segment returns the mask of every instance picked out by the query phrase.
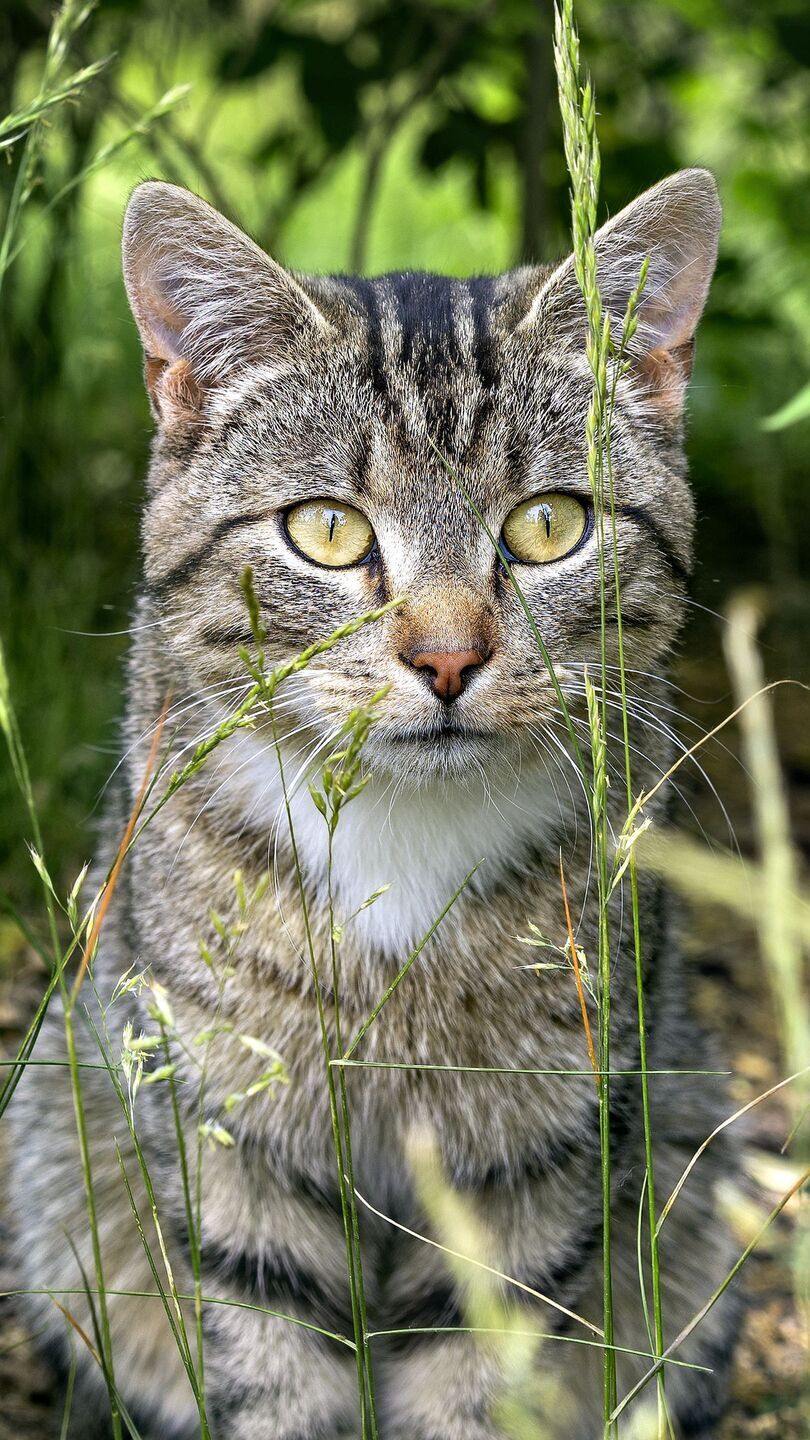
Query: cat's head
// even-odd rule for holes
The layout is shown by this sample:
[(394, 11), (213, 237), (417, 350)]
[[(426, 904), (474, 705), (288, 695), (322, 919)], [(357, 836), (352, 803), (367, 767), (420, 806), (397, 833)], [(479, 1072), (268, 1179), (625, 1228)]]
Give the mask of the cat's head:
[[(513, 585), (481, 521), (505, 549), (565, 691), (581, 696), (583, 663), (596, 668), (600, 642), (600, 575), (586, 463), (586, 419), (593, 385), (585, 356), (586, 321), (572, 262), (463, 281), (414, 272), (369, 279), (292, 275), (199, 198), (173, 186), (149, 182), (135, 189), (125, 221), (124, 268), (129, 297), (145, 348), (147, 385), (157, 426), (144, 528), (145, 582), (179, 688), (190, 690), (240, 679), (239, 644), (251, 644), (239, 579), (249, 563), (268, 632), (268, 662), (289, 657), (362, 612), (400, 595), (407, 601), (389, 616), (343, 641), (302, 676), (285, 723), (325, 736), (353, 707), (390, 685), (368, 752), (373, 764), (393, 772), (461, 771), (516, 749), (560, 718), (552, 683)], [(695, 331), (714, 269), (720, 214), (714, 181), (704, 170), (678, 172), (636, 200), (597, 233), (598, 281), (617, 330), (645, 256), (651, 264), (625, 374), (619, 379), (612, 431), (612, 468), (626, 648), (630, 667), (655, 672), (680, 623), (682, 586), (691, 561), (693, 509), (685, 476), (681, 418)], [(611, 558), (607, 579), (608, 661), (617, 659)]]

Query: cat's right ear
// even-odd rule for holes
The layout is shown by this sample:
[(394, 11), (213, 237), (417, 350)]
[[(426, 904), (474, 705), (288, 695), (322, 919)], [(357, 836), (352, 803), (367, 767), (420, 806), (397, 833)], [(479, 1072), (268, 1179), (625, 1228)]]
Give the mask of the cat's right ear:
[(332, 328), (296, 280), (210, 205), (182, 188), (162, 182), (144, 182), (133, 191), (125, 214), (123, 238), (123, 271), (129, 302), (144, 345), (146, 383), (155, 417), (163, 425), (203, 421), (208, 393), (255, 363), (274, 358), (285, 360), (322, 341)]
[[(642, 400), (661, 419), (678, 422), (691, 367), (694, 335), (707, 295), (716, 262), (721, 213), (715, 180), (706, 169), (690, 169), (677, 172), (646, 191), (595, 233), (594, 241), (598, 280), (604, 305), (620, 328), (629, 297), (636, 286), (642, 261), (649, 258), (649, 272), (637, 312), (638, 327), (628, 351), (632, 366), (631, 382)], [(520, 328), (542, 334), (543, 341), (558, 352), (572, 348), (584, 355), (587, 317), (571, 256), (544, 282)]]

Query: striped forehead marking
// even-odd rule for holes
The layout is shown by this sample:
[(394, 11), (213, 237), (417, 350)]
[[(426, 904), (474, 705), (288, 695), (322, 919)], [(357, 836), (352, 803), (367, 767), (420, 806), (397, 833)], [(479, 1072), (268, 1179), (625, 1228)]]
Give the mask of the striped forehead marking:
[[(392, 423), (401, 418), (400, 405), (394, 402), (393, 390), (401, 390), (401, 383), (412, 386), (430, 432), (441, 448), (451, 449), (463, 413), (470, 437), (477, 434), (491, 406), (491, 396), (498, 380), (490, 322), (496, 284), (491, 276), (462, 280), (426, 272), (394, 272), (370, 279), (340, 277), (339, 283), (349, 290), (365, 321), (368, 371), (374, 391), (385, 399), (390, 408)], [(481, 417), (469, 416), (469, 400), (476, 389), (481, 390), (476, 402)]]

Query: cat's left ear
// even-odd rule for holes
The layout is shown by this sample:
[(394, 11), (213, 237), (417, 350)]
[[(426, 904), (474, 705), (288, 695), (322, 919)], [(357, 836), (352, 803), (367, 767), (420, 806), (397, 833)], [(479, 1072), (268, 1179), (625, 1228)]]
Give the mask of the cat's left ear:
[(205, 201), (178, 186), (152, 181), (137, 186), (130, 199), (124, 222), (123, 267), (128, 296), (144, 347), (146, 384), (157, 421), (166, 426), (204, 419), (208, 393), (264, 359), (284, 362), (322, 343), (331, 333), (331, 326), (294, 277)]
[[(721, 213), (716, 184), (710, 173), (700, 168), (677, 172), (644, 193), (599, 230), (595, 237), (598, 279), (605, 309), (612, 315), (617, 340), (629, 297), (638, 282), (641, 263), (649, 256), (649, 270), (638, 311), (639, 325), (630, 347), (634, 377), (642, 397), (664, 417), (678, 419), (692, 363), (695, 330), (705, 304), (716, 262)], [(521, 326), (535, 328), (542, 344), (584, 347), (586, 329), (585, 310), (574, 271), (572, 256), (545, 281)]]

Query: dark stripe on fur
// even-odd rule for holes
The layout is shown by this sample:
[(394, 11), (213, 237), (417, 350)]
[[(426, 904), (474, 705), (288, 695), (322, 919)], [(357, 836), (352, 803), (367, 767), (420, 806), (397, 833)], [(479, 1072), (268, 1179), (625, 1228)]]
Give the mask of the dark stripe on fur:
[(401, 330), (400, 365), (410, 370), (424, 404), (428, 433), (444, 455), (452, 455), (458, 420), (457, 406), (450, 372), (462, 363), (455, 322), (454, 292), (459, 284), (446, 277), (420, 272), (404, 272), (386, 276), (396, 299)]
[(255, 640), (249, 628), (244, 625), (219, 626), (213, 624), (203, 627), (200, 633), (200, 640), (208, 646), (220, 646), (234, 648), (240, 646), (252, 646)]
[(547, 1139), (541, 1149), (530, 1151), (515, 1162), (497, 1161), (483, 1173), (473, 1174), (469, 1169), (453, 1168), (450, 1178), (454, 1188), (482, 1190), (488, 1187), (510, 1188), (544, 1180), (559, 1170), (584, 1149), (590, 1152), (598, 1142), (598, 1111), (594, 1108), (590, 1123), (583, 1130), (583, 1117), (578, 1116), (576, 1128)]
[(474, 339), (474, 360), (479, 380), (484, 391), (489, 392), (496, 387), (498, 377), (494, 362), (490, 323), (494, 291), (494, 281), (492, 277), (483, 276), (470, 279), (466, 284), (471, 298)]
[[(561, 1305), (571, 1306), (576, 1300), (583, 1287), (587, 1272), (595, 1262), (601, 1250), (602, 1215), (596, 1208), (591, 1215), (583, 1214), (581, 1218), (581, 1228), (569, 1247), (554, 1264), (545, 1270), (536, 1272), (519, 1271), (515, 1278)], [(573, 1330), (575, 1322), (560, 1311), (552, 1311), (550, 1318), (544, 1321), (555, 1334), (565, 1335)], [(536, 1306), (541, 1302), (514, 1286), (507, 1286), (506, 1295), (515, 1302), (528, 1306)]]
[(229, 1252), (219, 1245), (205, 1244), (201, 1257), (202, 1269), (214, 1279), (234, 1284), (250, 1302), (282, 1311), (294, 1311), (310, 1322), (350, 1338), (353, 1324), (348, 1284), (345, 1296), (337, 1299), (325, 1289), (316, 1275), (296, 1263), (293, 1257), (279, 1252), (272, 1256), (258, 1256), (247, 1251)]
[(369, 365), (369, 376), (374, 389), (379, 395), (388, 396), (388, 381), (382, 327), (377, 290), (374, 282), (358, 277), (340, 276), (340, 283), (352, 293), (366, 322), (366, 337)]
[(435, 1335), (420, 1333), (420, 1329), (435, 1327), (462, 1326), (465, 1322), (454, 1288), (449, 1280), (443, 1280), (427, 1291), (408, 1299), (399, 1301), (393, 1306), (390, 1321), (380, 1328), (412, 1329), (415, 1333), (411, 1334), (404, 1333), (385, 1337), (385, 1344), (398, 1353), (409, 1351), (417, 1345), (434, 1340)]
[(426, 362), (432, 366), (438, 350), (452, 363), (458, 363), (460, 356), (456, 331), (453, 298), (454, 282), (447, 277), (419, 272), (394, 273), (386, 277), (395, 295), (401, 329), (400, 363), (404, 366), (414, 363), (421, 368)]
[(619, 513), (628, 518), (635, 520), (653, 539), (661, 554), (669, 565), (676, 577), (685, 583), (689, 578), (689, 571), (673, 550), (669, 542), (659, 527), (644, 508), (635, 506), (624, 505), (617, 508)]
[(196, 576), (198, 570), (212, 554), (221, 540), (234, 529), (245, 527), (268, 520), (268, 512), (250, 512), (227, 518), (217, 524), (206, 542), (188, 555), (158, 580), (147, 583), (146, 588), (151, 595), (158, 597), (163, 596), (179, 585)]

